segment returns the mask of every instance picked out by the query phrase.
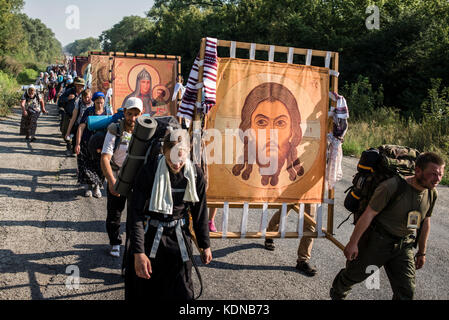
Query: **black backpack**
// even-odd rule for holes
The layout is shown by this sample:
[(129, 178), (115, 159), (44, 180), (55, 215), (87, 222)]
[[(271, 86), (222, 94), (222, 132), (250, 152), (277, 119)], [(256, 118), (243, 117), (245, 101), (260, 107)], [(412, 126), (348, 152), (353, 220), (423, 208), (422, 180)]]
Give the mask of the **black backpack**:
[(401, 194), (406, 190), (407, 183), (404, 178), (406, 176), (414, 175), (415, 171), (415, 162), (420, 153), (418, 150), (408, 147), (393, 145), (383, 145), (377, 148), (371, 148), (363, 152), (357, 166), (357, 172), (354, 177), (352, 182), (352, 186), (345, 191), (346, 195), (344, 203), (345, 208), (351, 212), (348, 218), (341, 223), (338, 228), (349, 219), (352, 214), (354, 215), (353, 224), (355, 225), (360, 217), (368, 206), (370, 200), (379, 184), (384, 181), (395, 176), (399, 176), (399, 186), (387, 205), (387, 207), (396, 201)]
[[(99, 161), (101, 157), (101, 151), (99, 154), (98, 151), (99, 149), (103, 149), (104, 142), (107, 132), (109, 132), (116, 136), (114, 147), (114, 154), (120, 145), (121, 137), (124, 129), (123, 126), (124, 126), (123, 121), (125, 120), (120, 120), (119, 122), (115, 122), (110, 124), (106, 130), (101, 130), (94, 133), (89, 139), (88, 143), (88, 147), (89, 153), (94, 160)], [(119, 170), (118, 166), (114, 164), (111, 159), (111, 165), (114, 170)]]

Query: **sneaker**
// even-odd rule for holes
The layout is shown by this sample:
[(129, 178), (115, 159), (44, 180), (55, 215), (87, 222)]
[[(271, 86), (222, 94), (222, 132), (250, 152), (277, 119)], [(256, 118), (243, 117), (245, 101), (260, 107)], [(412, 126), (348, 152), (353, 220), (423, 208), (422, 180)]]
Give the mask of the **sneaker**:
[(93, 196), (97, 198), (101, 198), (102, 196), (102, 194), (100, 190), (100, 186), (96, 185), (94, 188), (93, 192)]
[(110, 255), (116, 257), (120, 257), (120, 245), (115, 245), (111, 247)]
[(275, 249), (274, 240), (272, 239), (266, 239), (264, 245), (265, 249), (270, 251), (274, 251)]
[(212, 232), (217, 232), (217, 229), (216, 228), (213, 220), (210, 220), (208, 223), (209, 227), (209, 231)]
[(85, 197), (92, 197), (92, 195), (93, 195), (91, 190), (89, 189), (85, 191)]
[(317, 271), (315, 268), (311, 267), (309, 263), (305, 261), (303, 261), (297, 263), (296, 268), (297, 270), (303, 273), (307, 276), (312, 277), (316, 275)]

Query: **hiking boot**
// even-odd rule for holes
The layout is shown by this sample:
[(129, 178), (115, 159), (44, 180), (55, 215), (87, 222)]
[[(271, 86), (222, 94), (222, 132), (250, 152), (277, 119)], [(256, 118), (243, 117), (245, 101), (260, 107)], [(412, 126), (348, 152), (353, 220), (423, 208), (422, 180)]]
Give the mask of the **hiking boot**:
[(264, 245), (265, 249), (270, 251), (274, 251), (275, 249), (274, 240), (272, 239), (266, 239)]
[(120, 245), (115, 245), (113, 246), (112, 247), (110, 253), (111, 256), (116, 257), (120, 257)]
[(217, 232), (217, 229), (216, 228), (213, 220), (210, 220), (208, 223), (210, 233), (211, 232)]
[(309, 263), (305, 261), (300, 261), (302, 262), (298, 262), (295, 268), (302, 273), (303, 273), (307, 276), (312, 277), (316, 275), (317, 271), (315, 268), (311, 267)]
[(337, 294), (334, 288), (332, 286), (329, 293), (331, 300), (344, 300), (345, 298), (345, 296), (343, 295)]
[(101, 198), (102, 196), (101, 189), (100, 191), (100, 186), (98, 185), (97, 184), (94, 188), (93, 192), (93, 196), (97, 198)]

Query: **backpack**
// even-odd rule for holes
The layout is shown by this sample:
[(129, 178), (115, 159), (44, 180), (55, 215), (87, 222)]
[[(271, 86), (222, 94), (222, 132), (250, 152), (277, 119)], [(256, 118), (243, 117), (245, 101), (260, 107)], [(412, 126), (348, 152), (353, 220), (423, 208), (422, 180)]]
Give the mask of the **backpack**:
[(345, 191), (347, 194), (344, 201), (344, 207), (352, 213), (336, 228), (338, 228), (353, 215), (354, 226), (367, 207), (374, 192), (381, 182), (398, 175), (399, 185), (386, 207), (394, 203), (402, 193), (406, 190), (407, 184), (404, 178), (406, 176), (414, 175), (415, 171), (415, 162), (420, 153), (418, 150), (407, 147), (395, 145), (383, 145), (377, 148), (371, 148), (363, 152), (357, 166), (357, 172), (354, 177), (352, 182), (352, 186)]
[[(110, 134), (115, 135), (115, 142), (113, 152), (114, 154), (119, 147), (121, 142), (122, 134), (124, 130), (124, 120), (120, 120), (120, 121), (115, 123), (111, 123), (108, 127), (107, 130)], [(111, 166), (114, 171), (116, 171), (120, 170), (120, 168), (113, 160), (113, 156), (111, 159)]]
[[(100, 130), (94, 133), (89, 139), (88, 143), (88, 147), (89, 153), (94, 159), (99, 161), (101, 157), (101, 152), (99, 153), (96, 151), (103, 148), (104, 142), (107, 132), (108, 132), (116, 136), (114, 147), (114, 154), (120, 145), (121, 138), (124, 128), (124, 124), (123, 120), (119, 120), (121, 121), (112, 123), (108, 126), (107, 130)], [(113, 170), (118, 170), (120, 169), (111, 159), (111, 165)]]
[[(130, 193), (137, 174), (143, 166), (149, 162), (156, 161), (161, 151), (162, 142), (167, 132), (168, 127), (180, 128), (179, 122), (172, 116), (167, 116), (165, 117), (159, 117), (153, 118), (157, 123), (154, 133), (145, 141), (140, 139), (133, 133), (130, 143), (127, 157), (118, 175), (117, 182), (121, 184), (119, 193), (126, 196)], [(135, 149), (131, 147), (137, 143), (140, 145), (138, 151), (136, 146)], [(131, 154), (132, 151), (136, 154)]]

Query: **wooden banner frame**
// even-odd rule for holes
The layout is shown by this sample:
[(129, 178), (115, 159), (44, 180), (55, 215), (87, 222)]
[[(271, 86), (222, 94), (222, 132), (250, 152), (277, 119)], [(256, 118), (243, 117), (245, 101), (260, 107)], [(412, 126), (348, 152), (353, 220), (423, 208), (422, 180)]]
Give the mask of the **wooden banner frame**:
[[(277, 203), (265, 204), (265, 208), (282, 210), (279, 230), (276, 232), (245, 232), (232, 232), (210, 232), (210, 238), (229, 238), (233, 239), (240, 238), (250, 239), (269, 238), (299, 238), (303, 236), (314, 238), (326, 238), (336, 245), (339, 249), (344, 250), (344, 245), (334, 238), (334, 205), (335, 189), (328, 189), (328, 199), (324, 199), (324, 203), (319, 206), (327, 204), (328, 208), (327, 223), (327, 229), (322, 229), (322, 215), (314, 219), (304, 212), (304, 204), (281, 204)], [(300, 55), (305, 56), (308, 65), (310, 64), (313, 57), (323, 57), (332, 63), (329, 65), (331, 80), (331, 84), (330, 91), (338, 93), (338, 81), (339, 53), (326, 51), (297, 48), (293, 48), (282, 46), (275, 46), (225, 40), (218, 40), (217, 47), (228, 47), (233, 52), (229, 54), (234, 55), (237, 48), (250, 50), (249, 54), (250, 58), (254, 59), (255, 51), (265, 51), (269, 53), (270, 61), (274, 61), (274, 53), (285, 53), (289, 55), (288, 59), (292, 60), (293, 55)], [(304, 219), (303, 221), (315, 227), (318, 231), (314, 232), (310, 232), (299, 230), (296, 232), (287, 232), (281, 230), (281, 226), (285, 226), (286, 217), (291, 209), (297, 212), (299, 220)], [(244, 211), (250, 208), (263, 208), (264, 204), (260, 203), (250, 204), (246, 203), (226, 202), (208, 202), (208, 208), (232, 208), (243, 208)], [(205, 59), (206, 38), (202, 38), (199, 55), (200, 62)], [(198, 83), (203, 83), (204, 65), (200, 64), (198, 75)], [(202, 121), (201, 116), (195, 105), (193, 121)], [(332, 132), (333, 121), (331, 117), (328, 117), (328, 128), (327, 132)], [(202, 102), (202, 90), (198, 90), (197, 97), (197, 102)], [(331, 105), (336, 107), (336, 102), (331, 101)]]
[[(89, 55), (98, 55), (109, 56), (110, 61), (109, 68), (109, 80), (112, 88), (112, 81), (113, 81), (112, 77), (114, 61), (114, 57), (127, 58), (139, 58), (146, 59), (150, 58), (157, 59), (162, 59), (177, 60), (177, 83), (182, 84), (181, 63), (181, 56), (169, 55), (155, 54), (139, 53), (117, 52), (90, 51), (89, 50)], [(178, 109), (181, 103), (182, 97), (180, 92), (178, 92), (176, 107)]]

